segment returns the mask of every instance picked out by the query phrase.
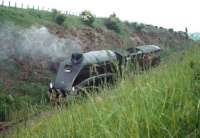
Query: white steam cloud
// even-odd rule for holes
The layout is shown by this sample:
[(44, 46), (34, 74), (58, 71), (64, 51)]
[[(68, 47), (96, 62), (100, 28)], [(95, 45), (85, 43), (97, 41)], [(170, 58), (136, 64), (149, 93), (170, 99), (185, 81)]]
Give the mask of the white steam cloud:
[(34, 61), (47, 59), (52, 61), (56, 61), (56, 60), (61, 58), (65, 58), (71, 55), (71, 53), (77, 52), (81, 52), (81, 48), (78, 42), (78, 41), (68, 39), (60, 38), (53, 34), (49, 33), (48, 29), (45, 27), (33, 27), (26, 29), (19, 29), (21, 28), (14, 26), (16, 25), (8, 25), (3, 24), (5, 25), (0, 25), (0, 59), (8, 59), (12, 57), (16, 57), (24, 59), (28, 58)]

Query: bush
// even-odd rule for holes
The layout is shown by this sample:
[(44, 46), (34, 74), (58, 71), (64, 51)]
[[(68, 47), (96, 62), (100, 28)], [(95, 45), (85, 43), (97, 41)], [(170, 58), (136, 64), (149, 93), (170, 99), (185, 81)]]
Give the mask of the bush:
[(65, 20), (65, 16), (61, 14), (57, 15), (56, 14), (55, 21), (58, 25), (62, 25), (63, 24)]
[(142, 23), (138, 24), (137, 23), (135, 27), (137, 28), (135, 28), (137, 32), (141, 32), (145, 27), (146, 26)]
[(170, 32), (173, 33), (175, 31), (171, 28), (167, 30)]
[(59, 12), (55, 9), (52, 9), (52, 13), (53, 19), (54, 20), (56, 16), (57, 16)]
[(113, 30), (117, 33), (120, 33), (120, 22), (118, 18), (117, 18), (115, 13), (111, 15), (110, 16), (109, 18), (105, 20), (105, 25), (108, 29)]
[(14, 106), (12, 99), (11, 100), (10, 96), (4, 96), (6, 95), (2, 96), (1, 94), (0, 99), (0, 121), (5, 121), (9, 119), (9, 116), (8, 118), (10, 111), (11, 113), (11, 110), (15, 109), (13, 108)]
[(90, 11), (85, 10), (85, 11), (82, 12), (80, 16), (81, 16), (81, 21), (87, 25), (92, 26), (93, 22), (95, 21), (95, 17), (92, 15)]

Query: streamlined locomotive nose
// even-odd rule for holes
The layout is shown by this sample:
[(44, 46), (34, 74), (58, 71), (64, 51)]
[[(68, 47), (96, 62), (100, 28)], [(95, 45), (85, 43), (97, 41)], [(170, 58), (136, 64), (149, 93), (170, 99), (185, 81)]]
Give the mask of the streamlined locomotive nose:
[(74, 81), (79, 72), (80, 72), (81, 68), (81, 63), (83, 59), (83, 58), (82, 54), (76, 53), (77, 54), (72, 54), (71, 60), (65, 60), (64, 62), (60, 63), (59, 69), (57, 73), (57, 75), (55, 81), (50, 83), (49, 88), (49, 93), (52, 93), (61, 94), (63, 98), (64, 97), (74, 89), (73, 86)]

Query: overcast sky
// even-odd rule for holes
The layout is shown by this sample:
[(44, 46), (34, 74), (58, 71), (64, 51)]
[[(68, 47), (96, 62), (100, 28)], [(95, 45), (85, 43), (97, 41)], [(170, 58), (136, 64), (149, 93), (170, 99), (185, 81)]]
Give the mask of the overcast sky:
[[(186, 26), (189, 32), (200, 32), (200, 0), (10, 0), (12, 5), (16, 2), (20, 5), (24, 2), (24, 5), (33, 5), (52, 9), (53, 8), (64, 11), (68, 11), (76, 13), (80, 13), (82, 11), (86, 9), (90, 11), (97, 16), (104, 17), (108, 17), (111, 13), (115, 12), (121, 20), (127, 20), (131, 22), (140, 22), (153, 25), (162, 26), (168, 28), (173, 28), (176, 30), (180, 30), (184, 31)], [(4, 0), (6, 4), (9, 0)]]

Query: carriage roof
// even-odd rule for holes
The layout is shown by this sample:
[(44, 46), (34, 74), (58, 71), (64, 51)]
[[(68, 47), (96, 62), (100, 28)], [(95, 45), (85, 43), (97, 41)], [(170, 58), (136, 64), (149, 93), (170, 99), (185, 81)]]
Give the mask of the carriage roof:
[(149, 53), (157, 51), (160, 51), (161, 50), (159, 46), (153, 45), (146, 45), (142, 46), (135, 47), (137, 48), (136, 49), (140, 50), (144, 53)]

